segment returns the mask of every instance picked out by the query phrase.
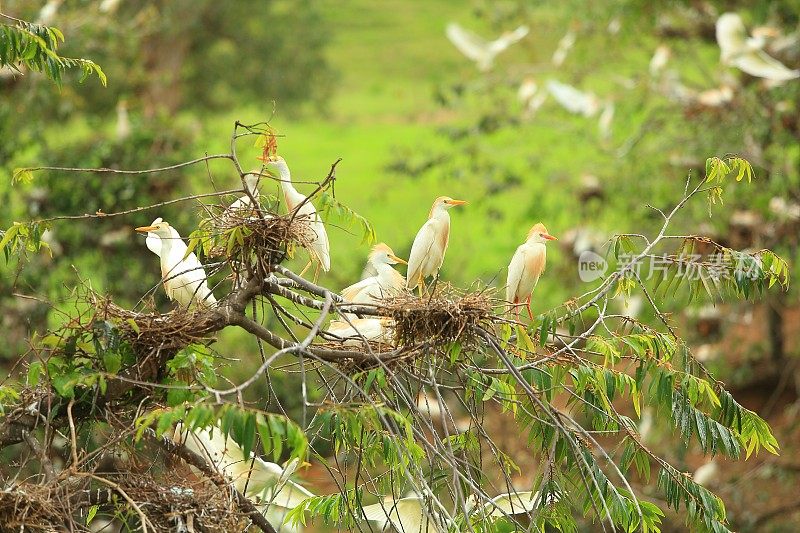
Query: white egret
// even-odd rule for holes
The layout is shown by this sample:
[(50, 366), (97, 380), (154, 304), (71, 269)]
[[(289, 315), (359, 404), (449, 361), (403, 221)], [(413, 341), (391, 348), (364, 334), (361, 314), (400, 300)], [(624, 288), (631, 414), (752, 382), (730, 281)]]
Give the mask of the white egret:
[(497, 55), (526, 36), (530, 29), (523, 25), (510, 32), (505, 33), (495, 40), (489, 41), (465, 29), (456, 23), (449, 23), (446, 28), (446, 35), (453, 45), (464, 55), (475, 62), (481, 71), (487, 71), (492, 68), (494, 59)]
[(748, 38), (747, 32), (741, 17), (735, 13), (725, 13), (718, 18), (716, 25), (716, 38), (721, 51), (721, 63), (735, 67), (752, 76), (774, 81), (784, 81), (800, 77), (800, 70), (793, 70), (788, 68), (779, 61), (768, 55), (763, 49), (765, 45), (764, 35), (760, 35)]
[(406, 261), (396, 256), (391, 248), (384, 243), (379, 243), (373, 247), (368, 257), (368, 261), (371, 267), (375, 269), (376, 275), (368, 277), (342, 290), (341, 295), (347, 302), (368, 304), (379, 303), (382, 299), (396, 295), (402, 290), (406, 282), (405, 277), (394, 269), (392, 265), (400, 263), (407, 265)]
[(381, 502), (363, 507), (363, 515), (369, 521), (377, 523), (381, 531), (387, 531), (391, 525), (395, 531), (402, 533), (444, 533), (434, 522), (431, 510), (426, 499), (419, 495), (415, 494), (398, 499), (387, 497)]
[[(169, 298), (178, 302), (182, 307), (187, 308), (193, 305), (200, 305), (207, 306), (215, 304), (216, 300), (208, 286), (205, 270), (196, 255), (192, 252), (187, 255), (187, 247), (177, 231), (170, 225), (159, 218), (151, 226), (136, 227), (136, 231), (156, 235), (146, 242), (148, 248), (159, 256), (163, 283), (166, 294)], [(156, 236), (160, 242), (160, 246), (156, 246)]]
[(539, 89), (538, 85), (533, 78), (528, 77), (521, 83), (517, 93), (519, 101), (525, 106), (525, 115), (530, 118), (543, 105), (547, 98), (547, 93)]
[(734, 96), (733, 88), (727, 85), (723, 85), (718, 88), (715, 88), (702, 91), (696, 95), (696, 102), (705, 107), (720, 107), (732, 101)]
[(323, 221), (311, 201), (305, 196), (297, 191), (293, 186), (289, 167), (282, 156), (271, 156), (266, 164), (267, 169), (277, 171), (286, 203), (289, 212), (295, 212), (298, 219), (304, 222), (308, 229), (309, 251), (311, 259), (301, 273), (302, 276), (312, 263), (317, 263), (314, 279), (318, 278), (319, 268), (328, 273), (330, 266), (330, 251), (327, 233)]
[(671, 56), (671, 49), (666, 45), (660, 44), (656, 49), (649, 63), (649, 72), (651, 77), (658, 78), (666, 66)]
[(569, 52), (576, 42), (576, 34), (571, 29), (562, 37), (558, 44), (556, 49), (553, 54), (551, 61), (555, 66), (560, 67), (564, 62)]
[(596, 95), (590, 92), (581, 91), (569, 85), (553, 80), (548, 80), (547, 85), (547, 89), (557, 102), (568, 111), (575, 114), (581, 114), (587, 117), (592, 117), (600, 110), (600, 102)]
[(65, 0), (49, 0), (41, 9), (38, 14), (36, 19), (36, 23), (46, 26), (50, 26), (54, 21), (58, 11)]
[(466, 514), (475, 513), (479, 507), (482, 513), (489, 518), (497, 518), (534, 512), (541, 503), (548, 505), (558, 501), (560, 497), (556, 494), (548, 494), (545, 502), (540, 502), (539, 491), (527, 491), (521, 492), (503, 493), (493, 497), (481, 506), (476, 495), (471, 495), (467, 498), (466, 505)]
[(539, 278), (545, 269), (546, 259), (546, 248), (545, 243), (549, 240), (557, 240), (554, 236), (550, 235), (543, 224), (537, 223), (529, 231), (526, 242), (517, 248), (508, 267), (508, 277), (506, 291), (506, 299), (515, 309), (517, 320), (519, 320), (519, 303), (525, 301), (529, 316), (533, 320), (531, 306), (531, 295), (538, 282)]
[(260, 170), (256, 169), (246, 174), (244, 178), (246, 190), (251, 194), (244, 194), (229, 205), (228, 210), (230, 212), (235, 212), (241, 210), (250, 210), (252, 205), (252, 201), (251, 197), (258, 199), (260, 194), (258, 187), (260, 179)]
[(327, 332), (343, 339), (343, 345), (359, 345), (363, 343), (362, 339), (383, 342), (387, 342), (391, 341), (390, 331), (388, 327), (392, 322), (389, 318), (384, 317), (382, 318), (353, 318), (348, 321), (332, 321), (327, 328)]
[(430, 276), (437, 276), (443, 263), (449, 240), (450, 226), (450, 218), (448, 210), (455, 206), (468, 203), (462, 200), (456, 200), (446, 196), (436, 198), (432, 206), (427, 222), (421, 227), (414, 240), (409, 256), (407, 274), (407, 289), (413, 289), (419, 286), (421, 295), (424, 288), (424, 279)]

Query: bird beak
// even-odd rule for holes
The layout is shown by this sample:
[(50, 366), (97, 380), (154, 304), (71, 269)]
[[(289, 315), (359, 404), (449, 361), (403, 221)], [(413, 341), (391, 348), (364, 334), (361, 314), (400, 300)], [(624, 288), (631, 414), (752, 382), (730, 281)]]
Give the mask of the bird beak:
[(447, 203), (451, 205), (460, 205), (467, 204), (467, 201), (463, 200), (458, 200), (452, 199), (454, 200), (448, 200)]
[(399, 263), (408, 265), (407, 261), (404, 260), (392, 254), (388, 254), (388, 257), (393, 260)]
[(155, 226), (141, 226), (143, 227), (139, 227), (135, 228), (135, 231), (144, 233), (152, 231), (154, 231), (159, 228)]
[(542, 237), (547, 240), (558, 240), (557, 237), (547, 234), (543, 234)]

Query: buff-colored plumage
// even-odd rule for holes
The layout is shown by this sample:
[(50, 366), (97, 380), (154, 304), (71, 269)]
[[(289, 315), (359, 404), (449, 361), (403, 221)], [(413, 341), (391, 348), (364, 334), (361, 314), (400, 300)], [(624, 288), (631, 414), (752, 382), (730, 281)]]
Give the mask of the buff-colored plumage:
[(531, 295), (545, 269), (546, 263), (546, 241), (556, 239), (548, 233), (543, 224), (539, 223), (531, 228), (525, 242), (517, 248), (508, 267), (508, 274), (506, 290), (506, 300), (515, 308), (517, 316), (519, 315), (519, 304), (524, 301), (527, 305), (529, 316), (533, 319), (530, 304)]
[(449, 240), (450, 226), (450, 217), (447, 210), (454, 206), (467, 203), (461, 200), (455, 200), (449, 197), (443, 196), (435, 200), (431, 209), (428, 220), (421, 228), (415, 238), (409, 255), (407, 277), (407, 288), (412, 289), (418, 286), (423, 287), (425, 278), (437, 275), (443, 263)]
[(392, 265), (406, 262), (394, 254), (393, 250), (387, 245), (383, 243), (379, 243), (372, 248), (367, 261), (376, 270), (376, 275), (368, 277), (342, 290), (341, 295), (347, 302), (371, 304), (379, 303), (382, 299), (396, 295), (402, 290), (406, 282), (405, 277), (394, 269)]

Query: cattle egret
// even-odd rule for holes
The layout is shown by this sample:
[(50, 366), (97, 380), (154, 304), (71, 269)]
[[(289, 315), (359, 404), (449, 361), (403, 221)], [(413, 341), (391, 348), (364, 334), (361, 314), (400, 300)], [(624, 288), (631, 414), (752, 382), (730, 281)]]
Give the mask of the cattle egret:
[(495, 57), (510, 46), (525, 37), (529, 30), (527, 26), (520, 26), (513, 31), (505, 33), (493, 41), (488, 41), (454, 23), (449, 23), (446, 28), (446, 35), (453, 45), (464, 55), (475, 62), (481, 71), (487, 71), (491, 69)]
[(260, 172), (258, 169), (246, 174), (244, 179), (246, 188), (249, 194), (244, 194), (232, 203), (228, 208), (229, 212), (234, 212), (245, 209), (250, 210), (252, 202), (251, 196), (254, 198), (258, 199), (259, 195), (258, 185), (260, 178)]
[(527, 78), (521, 83), (517, 93), (519, 101), (525, 106), (525, 115), (528, 117), (532, 116), (544, 103), (547, 98), (547, 93), (539, 89), (538, 85), (534, 79), (529, 77)]
[(721, 51), (721, 63), (735, 67), (752, 76), (774, 81), (784, 81), (800, 77), (800, 70), (792, 70), (767, 54), (763, 49), (765, 42), (763, 36), (748, 38), (747, 32), (740, 16), (735, 13), (725, 13), (719, 17), (716, 23), (716, 38)]
[(576, 41), (576, 34), (570, 30), (561, 38), (551, 59), (553, 64), (558, 67), (562, 65), (566, 59), (567, 55), (574, 45)]
[(206, 274), (202, 265), (194, 253), (187, 254), (187, 247), (176, 230), (166, 222), (157, 218), (151, 226), (136, 227), (136, 231), (155, 235), (160, 242), (160, 247), (156, 246), (155, 236), (146, 242), (148, 248), (159, 256), (160, 260), (163, 285), (166, 293), (169, 298), (178, 302), (181, 307), (188, 308), (193, 305), (202, 305), (207, 306), (215, 304), (216, 300), (208, 286)]
[(448, 210), (455, 206), (468, 203), (462, 200), (455, 200), (447, 196), (437, 197), (432, 206), (427, 222), (421, 227), (414, 240), (409, 256), (407, 274), (407, 288), (411, 290), (418, 286), (421, 295), (424, 289), (424, 279), (430, 276), (437, 276), (443, 263), (448, 244), (450, 229), (450, 218)]
[(342, 290), (341, 295), (347, 302), (368, 304), (379, 303), (384, 298), (393, 296), (402, 290), (405, 285), (405, 277), (394, 269), (392, 265), (400, 263), (407, 265), (406, 261), (396, 256), (391, 248), (382, 242), (372, 248), (368, 258), (369, 265), (376, 270), (376, 275), (368, 277)]
[(508, 276), (506, 292), (506, 299), (515, 309), (519, 321), (519, 303), (525, 301), (529, 316), (533, 319), (531, 307), (531, 295), (538, 282), (539, 278), (544, 271), (546, 262), (546, 248), (545, 243), (549, 240), (557, 240), (554, 236), (550, 235), (543, 224), (538, 223), (529, 230), (526, 242), (519, 246), (513, 256), (508, 268)]
[(600, 115), (598, 122), (598, 128), (601, 139), (606, 140), (610, 138), (612, 130), (612, 126), (615, 110), (615, 106), (613, 102), (609, 101), (604, 105), (602, 113)]
[(115, 129), (115, 133), (117, 141), (123, 141), (130, 137), (131, 131), (131, 126), (129, 118), (127, 100), (123, 99), (120, 99), (117, 104), (116, 109), (117, 120)]
[(363, 507), (363, 515), (369, 521), (376, 522), (381, 531), (389, 530), (389, 525), (399, 532), (408, 533), (443, 533), (443, 530), (436, 526), (431, 516), (430, 509), (423, 509), (423, 506), (428, 507), (424, 498), (418, 495), (412, 495), (397, 499), (390, 497), (386, 498), (381, 502)]
[(245, 457), (242, 449), (230, 437), (226, 438), (218, 427), (196, 431), (188, 431), (179, 423), (173, 433), (173, 440), (189, 449), (202, 457), (231, 482), (238, 491), (266, 506), (276, 506), (286, 509), (292, 509), (314, 495), (304, 487), (290, 479), (300, 463), (298, 459), (290, 460), (285, 467), (261, 459), (255, 456)]
[(671, 50), (667, 45), (661, 44), (656, 49), (649, 63), (649, 72), (651, 77), (656, 78), (659, 76), (666, 66), (671, 56)]
[(587, 117), (593, 117), (599, 110), (600, 106), (600, 102), (596, 95), (590, 92), (583, 92), (569, 85), (553, 80), (548, 80), (547, 84), (547, 88), (549, 92), (560, 105), (570, 112), (576, 114), (581, 114)]
[(343, 345), (358, 345), (362, 344), (362, 340), (375, 341), (390, 341), (391, 339), (388, 327), (391, 323), (391, 319), (385, 318), (355, 318), (348, 321), (332, 321), (328, 327), (327, 332), (343, 339)]
[(297, 217), (304, 221), (309, 231), (309, 251), (311, 259), (301, 273), (302, 276), (312, 263), (317, 263), (314, 279), (318, 277), (320, 266), (326, 273), (330, 268), (330, 253), (328, 237), (322, 220), (312, 203), (307, 197), (297, 191), (292, 184), (290, 169), (282, 156), (271, 156), (266, 164), (267, 169), (277, 171), (288, 210), (290, 213), (295, 212)]

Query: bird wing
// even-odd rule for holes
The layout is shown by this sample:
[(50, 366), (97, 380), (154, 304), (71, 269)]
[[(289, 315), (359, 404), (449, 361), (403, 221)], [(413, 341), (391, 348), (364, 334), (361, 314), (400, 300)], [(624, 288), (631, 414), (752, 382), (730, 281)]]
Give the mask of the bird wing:
[(436, 529), (422, 509), (422, 500), (417, 496), (394, 500), (389, 499), (378, 503), (363, 507), (364, 516), (370, 521), (378, 523), (381, 529), (387, 529), (389, 523), (397, 531), (401, 533), (436, 533)]
[(370, 289), (371, 289), (378, 285), (377, 277), (373, 276), (373, 277), (366, 278), (358, 282), (343, 289), (340, 294), (347, 302), (360, 302), (359, 297), (365, 295), (369, 294)]
[[(438, 252), (443, 257), (442, 242), (447, 246), (447, 235), (443, 241), (438, 234), (440, 232), (434, 219), (429, 219), (420, 229), (415, 238), (409, 255), (407, 275), (407, 287), (411, 289), (415, 288), (419, 283), (420, 279), (432, 273), (426, 272), (425, 268), (430, 261), (427, 261), (429, 254)], [(441, 261), (438, 266), (441, 267)]]
[(732, 60), (732, 64), (744, 72), (753, 76), (776, 81), (784, 81), (800, 77), (800, 70), (792, 70), (788, 68), (779, 61), (773, 58), (762, 50), (752, 50), (736, 57)]
[(488, 47), (492, 54), (494, 56), (503, 51), (513, 44), (519, 41), (527, 35), (529, 31), (529, 27), (523, 25), (510, 32), (505, 33), (495, 40), (488, 43)]
[(325, 272), (329, 271), (330, 267), (330, 254), (328, 238), (324, 223), (313, 205), (310, 201), (306, 201), (299, 209), (297, 215), (305, 218), (308, 222), (311, 233), (312, 241), (309, 248), (311, 253), (320, 263)]
[(596, 97), (591, 93), (581, 91), (569, 85), (561, 83), (555, 80), (548, 80), (547, 85), (548, 90), (560, 105), (570, 112), (583, 115), (589, 117), (596, 113), (598, 106)]
[(514, 254), (508, 267), (508, 273), (506, 289), (506, 301), (513, 303), (521, 298), (518, 292), (520, 281), (525, 270), (524, 251), (523, 245), (518, 247)]
[(449, 23), (446, 28), (446, 35), (453, 45), (464, 55), (468, 58), (478, 62), (486, 61), (489, 47), (489, 43), (479, 36), (465, 29), (456, 23)]
[(494, 497), (491, 501), (486, 503), (484, 507), (488, 515), (492, 517), (499, 517), (507, 515), (513, 515), (533, 512), (539, 503), (539, 492), (530, 492), (505, 493)]
[(268, 496), (263, 500), (270, 503), (269, 504), (290, 509), (295, 508), (309, 498), (316, 496), (297, 482), (290, 480), (286, 480), (281, 486), (276, 494), (273, 497), (272, 491), (268, 491)]
[(723, 61), (736, 55), (747, 48), (747, 33), (741, 18), (738, 14), (732, 13), (725, 13), (719, 17), (716, 23), (716, 39), (721, 51), (721, 57)]

